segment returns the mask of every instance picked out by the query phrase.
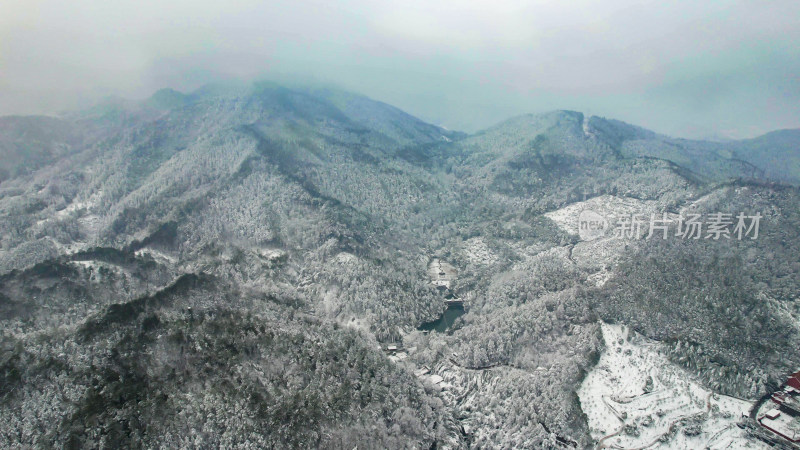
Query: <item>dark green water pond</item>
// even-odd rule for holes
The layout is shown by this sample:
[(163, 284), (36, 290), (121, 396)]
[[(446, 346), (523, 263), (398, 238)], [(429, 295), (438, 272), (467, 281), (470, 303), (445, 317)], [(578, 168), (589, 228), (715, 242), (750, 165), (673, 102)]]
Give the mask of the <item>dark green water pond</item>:
[(445, 332), (448, 328), (452, 326), (456, 319), (466, 313), (465, 312), (463, 305), (449, 305), (441, 315), (439, 318), (433, 321), (424, 323), (418, 327), (418, 330), (425, 331), (430, 331)]

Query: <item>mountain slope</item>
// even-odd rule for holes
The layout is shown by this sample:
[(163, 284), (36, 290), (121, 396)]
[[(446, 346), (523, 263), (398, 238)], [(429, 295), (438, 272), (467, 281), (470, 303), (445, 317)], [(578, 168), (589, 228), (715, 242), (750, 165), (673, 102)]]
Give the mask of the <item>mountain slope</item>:
[(800, 171), (800, 130), (780, 130), (752, 139), (730, 143), (727, 146), (735, 157), (748, 162), (762, 169), (766, 178), (796, 185), (800, 184), (800, 179), (797, 175)]
[[(0, 429), (3, 446), (46, 446), (65, 441), (77, 446), (125, 445), (218, 446), (416, 448), (592, 446), (592, 435), (575, 392), (603, 350), (598, 320), (625, 322), (647, 336), (670, 345), (671, 357), (703, 380), (707, 388), (748, 396), (760, 395), (797, 360), (779, 357), (782, 347), (798, 341), (796, 293), (797, 188), (753, 182), (772, 178), (770, 152), (756, 149), (748, 159), (732, 148), (764, 148), (750, 142), (718, 144), (674, 140), (624, 123), (566, 111), (517, 117), (470, 136), (429, 125), (391, 106), (343, 91), (259, 84), (211, 85), (190, 93), (162, 90), (144, 102), (115, 101), (56, 119), (5, 119), (15, 167), (0, 184), (0, 318), (2, 342), (0, 408), (9, 419)], [(714, 208), (765, 212), (764, 239), (750, 243), (619, 241), (582, 242), (567, 224), (584, 207), (676, 213), (699, 203), (706, 214)], [(433, 322), (454, 298), (465, 302), (465, 311), (445, 333), (417, 330), (421, 324)], [(713, 324), (727, 324), (728, 332), (714, 335)], [(401, 345), (401, 352), (386, 356), (388, 344)], [(449, 281), (438, 288), (436, 266)], [(780, 150), (788, 155), (793, 137)]]
[(670, 138), (617, 121), (593, 117), (589, 121), (590, 128), (599, 135), (604, 136), (624, 157), (649, 157), (669, 160), (700, 175), (716, 181), (734, 179), (769, 180), (797, 185), (799, 181), (796, 177), (800, 155), (800, 130), (785, 130), (773, 132), (754, 139), (724, 142), (723, 143)]

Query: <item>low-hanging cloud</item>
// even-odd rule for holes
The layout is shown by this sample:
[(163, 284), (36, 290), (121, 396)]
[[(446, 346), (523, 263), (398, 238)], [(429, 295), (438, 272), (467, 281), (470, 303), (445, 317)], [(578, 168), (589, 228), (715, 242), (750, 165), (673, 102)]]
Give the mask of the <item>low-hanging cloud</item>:
[(561, 108), (618, 118), (671, 134), (688, 137), (719, 136), (747, 137), (774, 129), (800, 126), (800, 3), (795, 1), (649, 2), (619, 1), (421, 1), (394, 2), (256, 1), (98, 1), (8, 0), (0, 5), (0, 114), (50, 113), (87, 105), (109, 95), (141, 98), (164, 86), (189, 91), (205, 83), (230, 78), (302, 79), (335, 84), (393, 104), (426, 120), (452, 128), (473, 131), (516, 114)]

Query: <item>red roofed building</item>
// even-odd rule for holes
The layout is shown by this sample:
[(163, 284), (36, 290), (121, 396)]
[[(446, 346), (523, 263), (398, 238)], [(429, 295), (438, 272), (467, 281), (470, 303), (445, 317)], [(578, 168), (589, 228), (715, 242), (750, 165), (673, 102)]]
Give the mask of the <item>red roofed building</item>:
[(782, 391), (776, 391), (778, 392), (773, 393), (771, 397), (772, 401), (780, 405), (784, 403), (786, 399), (786, 394)]
[(757, 420), (761, 426), (793, 444), (793, 448), (800, 448), (800, 404), (800, 370), (789, 376), (782, 389), (773, 393), (771, 397), (773, 402), (778, 405), (760, 416)]
[(800, 371), (798, 371), (791, 375), (788, 380), (786, 384), (796, 389), (800, 390)]

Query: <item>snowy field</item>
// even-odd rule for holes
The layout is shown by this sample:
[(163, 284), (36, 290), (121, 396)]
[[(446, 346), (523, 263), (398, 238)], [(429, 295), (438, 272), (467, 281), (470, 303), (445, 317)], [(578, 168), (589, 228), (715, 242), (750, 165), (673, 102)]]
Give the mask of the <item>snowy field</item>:
[(602, 324), (603, 336), (607, 347), (599, 362), (587, 376), (578, 392), (582, 407), (588, 418), (591, 434), (598, 442), (598, 448), (635, 449), (766, 449), (766, 444), (750, 439), (736, 425), (742, 414), (747, 414), (752, 403), (713, 393), (692, 380), (688, 373), (671, 363), (658, 350), (658, 344), (617, 325)]
[(467, 260), (474, 264), (489, 265), (497, 262), (498, 258), (481, 237), (474, 237), (464, 242), (463, 245), (462, 250)]
[(578, 220), (581, 212), (585, 210), (591, 210), (611, 221), (634, 214), (642, 214), (648, 216), (652, 213), (659, 213), (657, 201), (644, 201), (632, 198), (614, 196), (606, 194), (584, 201), (573, 203), (560, 209), (546, 213), (545, 216), (554, 221), (559, 228), (570, 234), (578, 235)]

